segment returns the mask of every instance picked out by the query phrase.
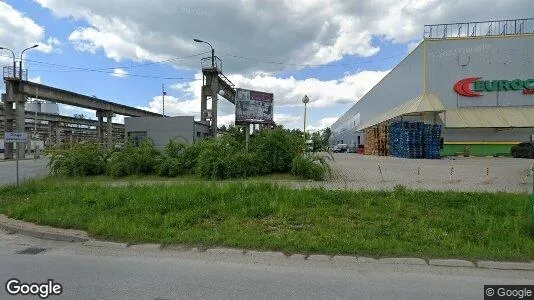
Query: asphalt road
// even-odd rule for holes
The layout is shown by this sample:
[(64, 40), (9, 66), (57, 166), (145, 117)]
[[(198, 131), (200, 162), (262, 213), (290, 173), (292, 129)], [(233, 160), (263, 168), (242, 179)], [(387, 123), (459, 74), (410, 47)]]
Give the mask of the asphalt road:
[[(357, 265), (342, 267), (325, 266), (319, 262), (306, 262), (292, 263), (286, 258), (276, 258), (253, 264), (233, 261), (224, 257), (210, 258), (186, 258), (159, 250), (155, 251), (133, 252), (129, 248), (117, 249), (102, 247), (93, 248), (77, 243), (43, 241), (0, 231), (0, 281), (2, 288), (0, 299), (10, 299), (5, 289), (5, 283), (11, 278), (17, 278), (23, 282), (46, 282), (47, 278), (63, 285), (63, 293), (59, 296), (52, 296), (48, 299), (287, 299), (483, 299), (483, 284), (533, 284), (534, 272), (426, 266), (406, 266), (362, 263)], [(47, 250), (35, 255), (16, 254), (16, 252), (31, 246), (47, 248)], [(39, 299), (36, 297), (10, 297), (14, 299)]]
[[(39, 177), (44, 177), (48, 174), (49, 170), (47, 166), (49, 160), (48, 158), (34, 160), (34, 159), (19, 160), (19, 179), (21, 182), (26, 179), (34, 178)], [(14, 160), (5, 161), (0, 159), (0, 186), (5, 185), (16, 183), (16, 161)]]

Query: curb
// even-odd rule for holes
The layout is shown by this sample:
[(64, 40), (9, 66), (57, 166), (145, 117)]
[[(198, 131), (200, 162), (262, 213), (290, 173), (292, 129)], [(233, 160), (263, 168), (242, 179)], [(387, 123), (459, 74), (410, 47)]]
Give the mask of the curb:
[(0, 229), (13, 233), (19, 233), (24, 235), (42, 239), (59, 241), (74, 242), (84, 242), (90, 240), (87, 234), (83, 231), (59, 229), (46, 226), (36, 225), (32, 223), (11, 219), (4, 215), (0, 214)]
[[(370, 265), (374, 264), (415, 266), (465, 268), (474, 269), (489, 269), (523, 271), (534, 271), (534, 261), (528, 262), (471, 261), (456, 259), (431, 259), (427, 260), (419, 258), (407, 257), (394, 258), (394, 257), (377, 258), (353, 256), (312, 254), (308, 255), (296, 253), (289, 255), (279, 252), (246, 250), (217, 247), (195, 252), (204, 253), (209, 256), (236, 258), (248, 258), (255, 263), (259, 263), (273, 259), (289, 259), (293, 261), (313, 262), (335, 266), (344, 266), (354, 264), (361, 264)], [(91, 239), (86, 232), (78, 230), (60, 229), (8, 218), (7, 216), (0, 214), (0, 230), (16, 233), (41, 239), (71, 242), (82, 242), (83, 246), (94, 248), (127, 249), (142, 251), (173, 251), (182, 252), (193, 251), (189, 248), (180, 245), (166, 246), (155, 244), (139, 244), (131, 245)]]

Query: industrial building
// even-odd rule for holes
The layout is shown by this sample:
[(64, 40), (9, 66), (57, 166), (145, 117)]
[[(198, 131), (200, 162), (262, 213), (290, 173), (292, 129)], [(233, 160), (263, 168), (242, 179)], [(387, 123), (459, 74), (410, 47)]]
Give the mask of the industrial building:
[(429, 25), (425, 26), (423, 41), (373, 88), (332, 125), (331, 147), (337, 144), (364, 144), (365, 133), (370, 130), (395, 121), (415, 121), (442, 125), (441, 156), (455, 155), (469, 148), (471, 155), (495, 155), (510, 153), (511, 145), (534, 140), (534, 19), (520, 19), (481, 22)]
[(133, 117), (125, 118), (125, 126), (126, 138), (136, 146), (143, 140), (148, 139), (152, 141), (155, 148), (162, 149), (172, 140), (191, 144), (197, 141), (210, 136), (211, 133), (209, 124), (195, 121), (193, 116), (177, 116), (175, 117)]

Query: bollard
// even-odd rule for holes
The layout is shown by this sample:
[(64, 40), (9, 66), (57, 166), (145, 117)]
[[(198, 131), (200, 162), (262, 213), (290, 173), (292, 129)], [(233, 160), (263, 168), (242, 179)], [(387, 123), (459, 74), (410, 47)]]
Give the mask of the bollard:
[(527, 184), (527, 180), (530, 175), (534, 176), (534, 164), (531, 164), (529, 168), (527, 170), (525, 175), (522, 180), (523, 182), (523, 184)]
[(376, 164), (378, 165), (378, 168), (382, 183), (383, 182), (385, 182), (381, 169), (380, 164)]
[(450, 172), (450, 176), (449, 181), (452, 182), (453, 175), (454, 171), (454, 164), (451, 164)]
[(490, 168), (491, 167), (487, 166), (486, 171), (486, 178), (485, 182), (490, 182), (490, 174), (489, 176), (490, 172)]
[(421, 181), (421, 165), (418, 165), (417, 172), (417, 179), (418, 177), (417, 182), (420, 183)]

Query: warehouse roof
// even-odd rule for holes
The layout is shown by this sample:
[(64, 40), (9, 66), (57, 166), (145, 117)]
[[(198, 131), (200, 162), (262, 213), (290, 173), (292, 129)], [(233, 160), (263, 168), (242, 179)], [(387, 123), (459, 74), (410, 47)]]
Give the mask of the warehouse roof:
[(450, 128), (485, 128), (530, 127), (534, 127), (534, 107), (484, 107), (451, 109), (445, 112), (445, 127)]
[(400, 116), (413, 114), (417, 114), (425, 112), (441, 112), (446, 111), (441, 101), (436, 95), (426, 93), (396, 107), (382, 115), (376, 118), (362, 124), (357, 128), (357, 131), (388, 121), (392, 119)]

